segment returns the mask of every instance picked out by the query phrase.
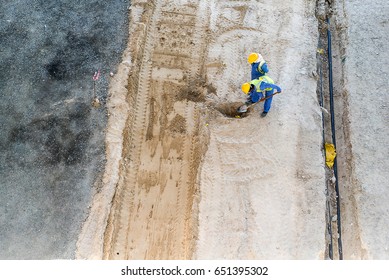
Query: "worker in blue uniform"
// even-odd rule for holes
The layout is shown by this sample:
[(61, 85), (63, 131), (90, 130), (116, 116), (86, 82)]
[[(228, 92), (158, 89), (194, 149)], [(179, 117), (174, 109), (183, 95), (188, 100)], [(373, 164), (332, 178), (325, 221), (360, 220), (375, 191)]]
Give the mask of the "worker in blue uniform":
[(273, 95), (277, 93), (281, 93), (281, 88), (277, 85), (274, 82), (271, 78), (265, 75), (253, 80), (249, 83), (244, 83), (241, 88), (244, 93), (249, 95), (245, 104), (247, 106), (256, 103), (262, 99), (267, 98), (264, 103), (264, 109), (262, 113), (261, 112), (261, 117), (265, 117), (270, 110), (272, 101)]
[(263, 58), (261, 54), (257, 53), (251, 53), (248, 57), (248, 62), (251, 66), (251, 80), (257, 79), (265, 75), (269, 72), (268, 66), (266, 62)]

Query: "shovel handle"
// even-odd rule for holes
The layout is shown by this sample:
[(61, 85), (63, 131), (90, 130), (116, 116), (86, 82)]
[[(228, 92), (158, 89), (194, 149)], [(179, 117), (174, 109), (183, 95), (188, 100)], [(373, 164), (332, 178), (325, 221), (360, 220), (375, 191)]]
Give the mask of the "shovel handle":
[(267, 97), (262, 98), (257, 102), (261, 102), (266, 100), (270, 98), (279, 93), (281, 92), (276, 92), (271, 95)]
[(240, 107), (238, 107), (237, 111), (238, 113), (242, 113), (247, 112), (248, 107), (249, 108), (253, 105), (260, 102), (264, 101), (281, 92), (276, 92), (271, 95), (267, 97), (261, 98), (258, 102), (250, 104), (251, 105), (248, 105), (246, 110), (243, 112), (240, 111), (241, 107), (245, 105), (241, 105)]

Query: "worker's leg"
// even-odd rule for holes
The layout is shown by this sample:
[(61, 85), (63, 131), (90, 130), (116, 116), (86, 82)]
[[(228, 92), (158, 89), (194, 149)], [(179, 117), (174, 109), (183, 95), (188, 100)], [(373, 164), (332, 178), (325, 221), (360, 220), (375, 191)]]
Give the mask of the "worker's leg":
[[(272, 97), (268, 98), (266, 101), (265, 99), (264, 106), (264, 112), (267, 112), (265, 113), (269, 112), (269, 111), (271, 107), (272, 99), (274, 97)], [(273, 94), (273, 90), (269, 91), (266, 91), (266, 97), (268, 97), (272, 95)]]

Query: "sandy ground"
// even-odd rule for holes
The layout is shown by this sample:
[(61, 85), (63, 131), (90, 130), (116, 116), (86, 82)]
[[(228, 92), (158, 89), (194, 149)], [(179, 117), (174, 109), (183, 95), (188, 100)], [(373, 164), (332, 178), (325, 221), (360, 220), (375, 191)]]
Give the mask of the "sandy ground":
[[(338, 3), (337, 10), (339, 15), (337, 43), (345, 51), (338, 56), (338, 60), (343, 60), (342, 77), (337, 83), (340, 89), (339, 93), (345, 101), (344, 112), (348, 113), (348, 122), (342, 122), (346, 127), (344, 146), (347, 154), (347, 165), (344, 165), (344, 173), (342, 193), (343, 232), (344, 256), (348, 259), (389, 259), (389, 185), (387, 180), (389, 167), (389, 154), (388, 149), (389, 129), (388, 125), (389, 115), (389, 99), (386, 91), (388, 87), (388, 70), (385, 66), (389, 59), (389, 54), (385, 51), (389, 46), (389, 31), (388, 24), (389, 4), (385, 1), (375, 1), (369, 4), (362, 1), (345, 2), (345, 6)], [(366, 10), (370, 10), (368, 20), (365, 16)], [(348, 27), (346, 34), (344, 27)]]
[[(90, 217), (86, 223), (78, 244), (78, 258), (135, 259), (321, 259), (325, 257), (325, 211), (324, 168), (321, 147), (321, 114), (316, 97), (316, 81), (312, 74), (316, 67), (317, 26), (315, 16), (315, 5), (300, 1), (289, 4), (279, 1), (263, 2), (259, 11), (257, 1), (156, 1), (154, 6), (142, 1), (133, 1), (131, 10), (130, 41), (126, 58), (122, 66), (123, 73), (129, 73), (128, 83), (118, 78), (112, 88), (110, 128), (115, 136), (109, 135), (107, 146), (112, 156), (105, 175), (106, 187), (95, 196)], [(233, 118), (234, 103), (244, 100), (239, 86), (250, 79), (250, 70), (246, 56), (253, 51), (259, 51), (264, 54), (269, 64), (271, 77), (283, 88), (283, 94), (274, 98), (274, 106), (266, 119), (259, 119), (261, 103), (246, 118)]]
[[(387, 61), (387, 54), (377, 50), (387, 48), (387, 5), (377, 1), (374, 15), (367, 20), (363, 15), (367, 4), (338, 1), (295, 1), (291, 4), (279, 1), (156, 1), (151, 5), (145, 1), (133, 1), (130, 16), (130, 41), (122, 67), (122, 75), (112, 84), (111, 113), (107, 144), (110, 163), (105, 174), (105, 187), (95, 196), (90, 215), (79, 239), (77, 258), (97, 259), (388, 259), (388, 192), (385, 177), (388, 169), (387, 150), (387, 97), (382, 90), (387, 84), (387, 72), (377, 60)], [(262, 52), (270, 67), (270, 75), (282, 88), (284, 93), (274, 98), (272, 110), (266, 118), (260, 119), (261, 103), (247, 115), (237, 116), (234, 109), (243, 99), (239, 86), (250, 78), (247, 56), (252, 51)], [(337, 146), (338, 186), (337, 193), (333, 170), (324, 166), (323, 140), (331, 143), (330, 115), (326, 113), (328, 107), (327, 34), (326, 13), (331, 15), (334, 103)], [(318, 96), (322, 90), (326, 91), (322, 111)], [(374, 80), (364, 73), (378, 73)]]

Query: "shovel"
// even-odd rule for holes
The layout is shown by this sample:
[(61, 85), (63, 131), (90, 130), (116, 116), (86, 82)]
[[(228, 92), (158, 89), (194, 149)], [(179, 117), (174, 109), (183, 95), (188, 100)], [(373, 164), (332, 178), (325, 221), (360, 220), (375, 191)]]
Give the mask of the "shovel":
[(238, 106), (237, 112), (239, 113), (243, 113), (247, 112), (248, 109), (252, 106), (258, 103), (266, 100), (279, 93), (281, 92), (276, 92), (271, 95), (266, 97), (261, 98), (258, 102), (253, 103), (249, 105), (244, 104), (239, 107)]

